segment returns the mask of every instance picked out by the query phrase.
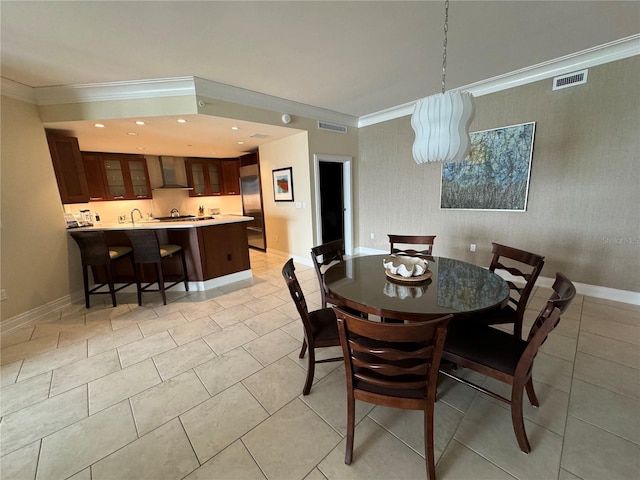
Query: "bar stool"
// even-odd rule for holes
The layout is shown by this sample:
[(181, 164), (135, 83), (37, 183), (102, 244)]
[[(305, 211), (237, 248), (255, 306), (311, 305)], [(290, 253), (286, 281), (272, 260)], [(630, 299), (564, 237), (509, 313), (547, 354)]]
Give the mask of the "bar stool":
[[(132, 230), (126, 232), (129, 239), (133, 247), (133, 257), (135, 265), (135, 270), (138, 300), (138, 305), (142, 306), (142, 291), (161, 291), (164, 306), (167, 304), (165, 290), (184, 282), (185, 290), (189, 291), (188, 284), (186, 262), (184, 251), (181, 246), (172, 244), (160, 245), (156, 233), (151, 230)], [(182, 272), (181, 277), (169, 285), (165, 285), (162, 264), (162, 259), (172, 256), (178, 252), (181, 258)], [(156, 273), (156, 280), (142, 286), (143, 270), (143, 264), (154, 264)], [(155, 289), (148, 288), (157, 283), (159, 288)]]
[[(72, 232), (71, 235), (80, 249), (83, 272), (83, 279), (86, 308), (90, 308), (90, 295), (111, 294), (113, 308), (117, 306), (115, 293), (132, 284), (133, 282), (126, 283), (118, 288), (114, 287), (112, 268), (113, 262), (128, 257), (131, 262), (131, 258), (132, 248), (128, 246), (107, 246), (103, 231), (86, 231), (84, 232)], [(103, 283), (98, 284), (94, 276), (94, 282), (97, 285), (89, 289), (89, 267), (102, 267), (107, 281)], [(97, 291), (108, 284), (109, 291)]]

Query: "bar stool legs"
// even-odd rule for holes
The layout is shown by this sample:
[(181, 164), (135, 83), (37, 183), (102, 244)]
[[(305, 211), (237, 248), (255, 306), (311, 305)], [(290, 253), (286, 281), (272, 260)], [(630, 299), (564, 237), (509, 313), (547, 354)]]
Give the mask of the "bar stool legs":
[[(184, 281), (185, 291), (189, 290), (185, 255), (181, 245), (165, 244), (161, 245), (154, 231), (144, 230), (126, 231), (133, 247), (133, 254), (135, 265), (136, 281), (138, 297), (138, 305), (142, 306), (142, 291), (158, 291), (161, 293), (164, 305), (167, 305), (166, 290)], [(169, 285), (165, 285), (165, 275), (162, 266), (162, 259), (173, 256), (175, 254), (180, 254), (182, 273), (181, 277)], [(142, 281), (144, 277), (144, 264), (153, 264), (155, 272), (155, 280), (144, 285)], [(159, 285), (157, 289), (149, 288), (156, 283)]]

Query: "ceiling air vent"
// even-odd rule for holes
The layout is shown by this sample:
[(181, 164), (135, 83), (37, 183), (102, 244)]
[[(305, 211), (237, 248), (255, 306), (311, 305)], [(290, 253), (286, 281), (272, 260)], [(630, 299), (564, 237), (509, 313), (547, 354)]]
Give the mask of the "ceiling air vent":
[(327, 122), (318, 121), (318, 128), (322, 130), (325, 130), (340, 133), (347, 133), (347, 127), (342, 125), (329, 123)]
[(587, 75), (588, 71), (586, 68), (585, 70), (574, 72), (564, 75), (553, 78), (553, 90), (557, 90), (587, 83)]

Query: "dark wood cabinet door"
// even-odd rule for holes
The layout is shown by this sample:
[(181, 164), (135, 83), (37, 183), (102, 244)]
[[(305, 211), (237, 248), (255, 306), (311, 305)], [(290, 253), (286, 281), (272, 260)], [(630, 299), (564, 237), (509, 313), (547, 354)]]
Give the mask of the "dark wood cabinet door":
[(146, 160), (144, 157), (132, 156), (126, 156), (125, 163), (126, 179), (130, 182), (128, 186), (131, 189), (127, 192), (131, 199), (150, 199), (152, 196), (149, 177)]
[(80, 150), (77, 138), (65, 136), (50, 132), (47, 132), (47, 138), (61, 199), (63, 204), (76, 203), (87, 203), (89, 200), (89, 190), (86, 178)]
[(193, 197), (206, 196), (213, 196), (220, 195), (222, 190), (221, 181), (220, 161), (216, 159), (189, 158), (185, 160), (185, 165), (188, 185), (194, 189), (189, 191), (189, 195)]
[(94, 152), (81, 152), (90, 194), (90, 200), (94, 201), (109, 200), (125, 200), (148, 199), (152, 198), (152, 193), (146, 161), (146, 158), (138, 155)]
[(201, 256), (203, 260), (203, 273), (205, 279), (213, 278), (249, 269), (250, 265), (247, 237), (246, 223), (234, 223), (232, 224), (215, 225), (198, 228), (198, 237)]
[(89, 201), (103, 201), (107, 199), (106, 192), (104, 170), (101, 157), (99, 155), (83, 152), (82, 157), (83, 164), (89, 191)]
[(236, 159), (227, 159), (221, 161), (222, 177), (223, 182), (222, 193), (224, 195), (240, 195), (240, 161)]

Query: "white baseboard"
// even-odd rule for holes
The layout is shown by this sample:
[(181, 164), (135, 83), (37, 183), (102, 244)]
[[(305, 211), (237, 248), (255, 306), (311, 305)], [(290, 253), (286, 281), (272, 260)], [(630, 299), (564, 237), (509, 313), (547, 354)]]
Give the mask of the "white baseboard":
[(64, 309), (73, 303), (75, 303), (84, 299), (84, 292), (80, 290), (50, 302), (46, 304), (3, 321), (1, 325), (1, 329), (2, 333), (26, 326), (43, 317)]
[[(84, 303), (84, 291), (80, 290), (60, 298), (41, 306), (8, 319), (1, 323), (1, 333), (6, 333), (13, 330), (31, 325), (32, 323), (45, 316), (49, 316), (53, 313), (63, 310), (71, 305), (79, 302)], [(193, 282), (189, 282), (189, 287), (190, 291), (204, 291), (231, 283), (252, 278), (252, 271), (249, 269), (243, 271), (219, 277), (205, 281)], [(137, 293), (136, 285), (130, 285), (119, 291), (127, 293)], [(175, 290), (182, 291), (186, 291), (183, 284), (179, 284), (174, 287)], [(121, 285), (117, 284), (114, 286), (117, 288)]]

